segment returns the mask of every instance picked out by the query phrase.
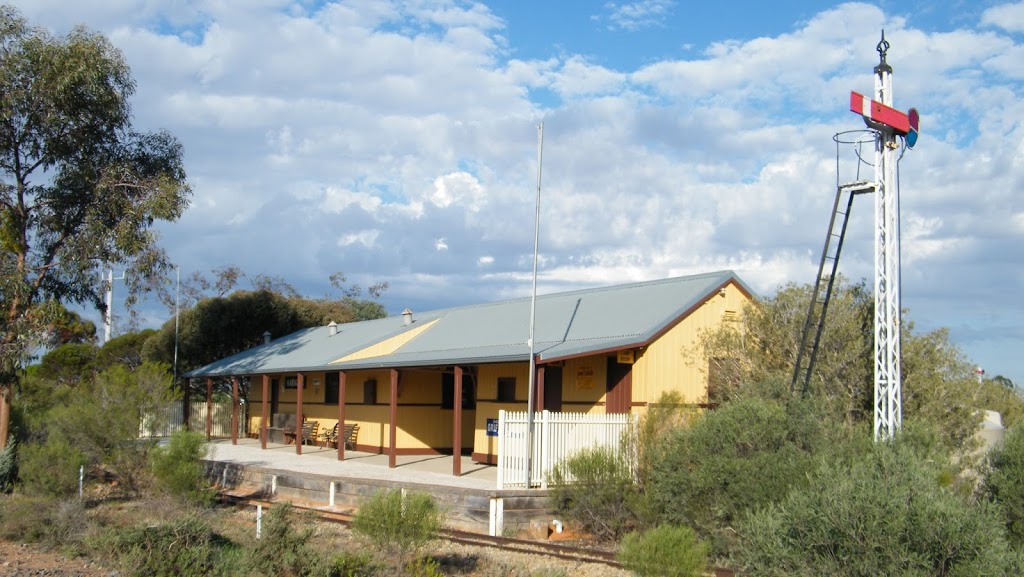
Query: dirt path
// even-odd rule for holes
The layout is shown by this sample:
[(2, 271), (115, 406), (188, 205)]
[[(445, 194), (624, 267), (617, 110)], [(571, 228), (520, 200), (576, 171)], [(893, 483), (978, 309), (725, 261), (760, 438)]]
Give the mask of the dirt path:
[(84, 558), (70, 559), (57, 552), (46, 550), (36, 544), (23, 544), (4, 541), (0, 541), (0, 576), (5, 577), (109, 577), (118, 575), (118, 572), (102, 566), (93, 561)]

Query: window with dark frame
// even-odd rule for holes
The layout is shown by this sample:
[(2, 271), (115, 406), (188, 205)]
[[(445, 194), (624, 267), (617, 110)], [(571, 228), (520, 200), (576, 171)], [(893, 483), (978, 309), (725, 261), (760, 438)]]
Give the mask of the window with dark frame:
[[(455, 381), (453, 373), (442, 373), (441, 390), (442, 395), (441, 406), (442, 409), (451, 410), (454, 408), (454, 385)], [(473, 380), (469, 375), (464, 373), (462, 381), (462, 410), (472, 410), (476, 408), (476, 403), (475, 388), (473, 384)]]
[(369, 379), (363, 382), (363, 404), (369, 405), (373, 405), (377, 403), (377, 379)]
[(499, 377), (497, 381), (497, 402), (515, 402), (516, 385), (516, 381), (515, 377)]
[(329, 372), (325, 374), (325, 404), (337, 404), (339, 399), (338, 395), (339, 377), (339, 373), (335, 372)]
[[(297, 376), (289, 376), (284, 378), (284, 389), (298, 389), (298, 381)], [(306, 388), (305, 382), (303, 388)]]

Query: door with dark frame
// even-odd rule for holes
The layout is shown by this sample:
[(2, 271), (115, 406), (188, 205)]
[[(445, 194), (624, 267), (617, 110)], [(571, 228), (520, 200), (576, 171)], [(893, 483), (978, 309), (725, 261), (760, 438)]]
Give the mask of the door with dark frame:
[(562, 367), (550, 366), (546, 366), (544, 370), (544, 390), (543, 409), (553, 412), (560, 412), (562, 408), (563, 391), (562, 388), (563, 384), (562, 377), (563, 371)]
[(631, 373), (632, 365), (619, 363), (616, 357), (607, 357), (606, 386), (606, 413), (610, 414), (617, 413), (628, 413), (631, 409), (632, 400)]

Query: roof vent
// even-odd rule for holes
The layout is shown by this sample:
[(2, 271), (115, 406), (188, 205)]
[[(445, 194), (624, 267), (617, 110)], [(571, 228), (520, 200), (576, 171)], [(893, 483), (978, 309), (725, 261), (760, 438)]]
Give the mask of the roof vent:
[(413, 323), (412, 312), (410, 309), (406, 308), (402, 313), (403, 319), (403, 325), (408, 326)]
[(336, 322), (332, 321), (327, 325), (329, 332), (329, 336), (334, 336), (337, 334), (338, 330), (338, 326)]
[(271, 332), (266, 330), (263, 334), (263, 338), (264, 344), (268, 344), (271, 342), (272, 336)]

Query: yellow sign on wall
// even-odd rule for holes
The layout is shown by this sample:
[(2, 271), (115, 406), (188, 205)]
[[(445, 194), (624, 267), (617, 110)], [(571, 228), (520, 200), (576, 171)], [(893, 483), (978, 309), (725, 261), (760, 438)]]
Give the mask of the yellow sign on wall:
[(587, 389), (585, 390), (593, 389), (594, 385), (594, 369), (590, 366), (582, 366), (577, 369), (576, 380), (576, 388), (579, 389)]
[(627, 350), (623, 351), (617, 351), (617, 362), (621, 364), (632, 364), (635, 362), (634, 351), (632, 350)]

